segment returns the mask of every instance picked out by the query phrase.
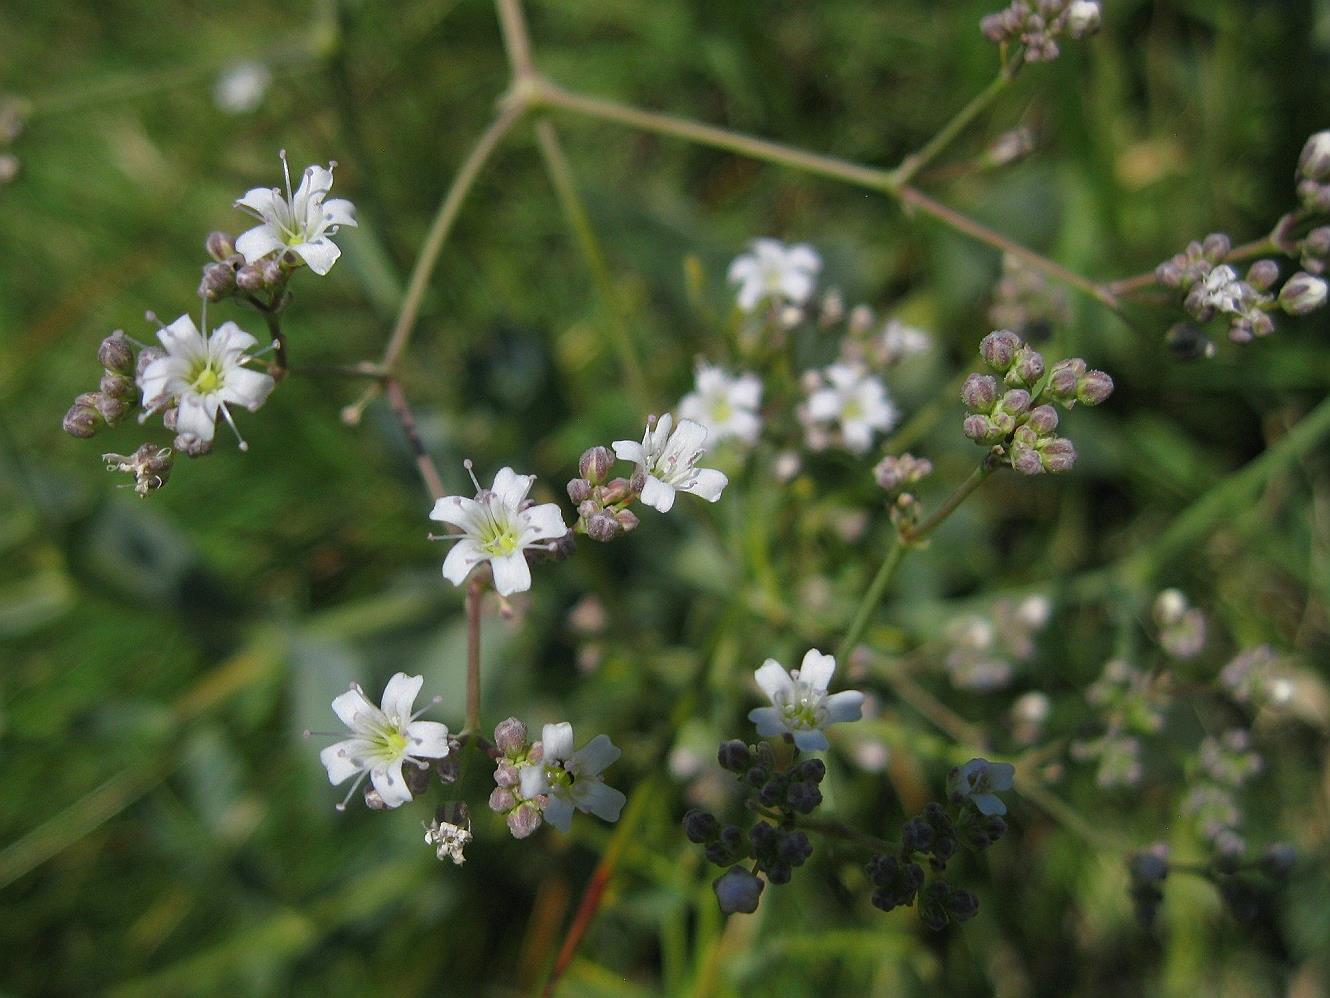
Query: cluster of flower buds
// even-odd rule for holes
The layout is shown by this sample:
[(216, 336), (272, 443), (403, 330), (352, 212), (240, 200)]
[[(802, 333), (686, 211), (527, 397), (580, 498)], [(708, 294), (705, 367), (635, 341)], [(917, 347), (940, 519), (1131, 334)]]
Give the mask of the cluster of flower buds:
[(1176, 589), (1168, 589), (1159, 593), (1153, 604), (1153, 614), (1158, 630), (1159, 642), (1172, 657), (1182, 660), (1193, 659), (1204, 649), (1207, 629), (1205, 615), (1200, 609), (1191, 606), (1185, 594)]
[(540, 741), (529, 743), (526, 726), (515, 718), (508, 718), (497, 725), (494, 732), (494, 744), (497, 755), (494, 777), (496, 788), (490, 795), (489, 806), (491, 810), (504, 816), (507, 825), (514, 838), (523, 839), (534, 833), (543, 824), (543, 810), (547, 802), (539, 795), (530, 799), (523, 796), (520, 772), (523, 767), (540, 764), (543, 759), (543, 747)]
[(282, 296), (292, 269), (285, 261), (285, 255), (279, 253), (246, 264), (244, 256), (236, 251), (233, 238), (225, 232), (214, 231), (205, 239), (205, 249), (213, 261), (204, 265), (198, 292), (199, 296), (213, 303), (234, 295), (246, 299), (263, 294), (269, 302), (277, 302)]
[(989, 40), (999, 44), (1019, 43), (1024, 47), (1023, 58), (1026, 62), (1051, 61), (1061, 55), (1057, 40), (1064, 34), (1077, 41), (1098, 31), (1102, 20), (1100, 4), (1094, 0), (1013, 0), (1006, 9), (984, 16), (980, 24), (981, 31)]
[(1330, 212), (1330, 131), (1320, 131), (1309, 137), (1299, 157), (1295, 177), (1297, 194), (1302, 204), (1308, 211), (1320, 213)]
[(1066, 324), (1070, 319), (1070, 305), (1065, 290), (1051, 284), (1043, 273), (1010, 254), (1003, 256), (1003, 273), (994, 288), (993, 301), (988, 312), (988, 320), (994, 328), (1011, 330), (1027, 341), (1040, 342), (1047, 340), (1055, 328)]
[(137, 408), (139, 393), (135, 380), (136, 360), (133, 345), (122, 331), (117, 330), (102, 341), (99, 347), (97, 357), (104, 370), (96, 391), (82, 393), (75, 398), (63, 421), (63, 429), (71, 435), (80, 438), (92, 438), (103, 426), (116, 427)]
[(892, 523), (899, 529), (910, 527), (918, 520), (921, 510), (919, 503), (911, 488), (933, 472), (933, 466), (929, 460), (906, 453), (898, 456), (887, 455), (874, 467), (873, 472), (876, 482), (888, 495)]
[(607, 542), (635, 529), (639, 523), (638, 517), (627, 507), (639, 498), (645, 482), (645, 472), (639, 467), (630, 479), (619, 477), (609, 480), (609, 473), (615, 461), (615, 454), (607, 447), (597, 446), (586, 450), (579, 460), (579, 477), (569, 480), (566, 491), (578, 510), (579, 521), (576, 529), (596, 541)]
[(1260, 754), (1252, 749), (1250, 732), (1243, 728), (1233, 728), (1223, 733), (1220, 737), (1208, 736), (1202, 742), (1199, 753), (1200, 768), (1210, 778), (1227, 786), (1240, 787), (1263, 769), (1263, 760)]
[[(1280, 275), (1278, 264), (1272, 259), (1261, 259), (1252, 263), (1242, 278), (1233, 266), (1224, 262), (1232, 248), (1230, 237), (1221, 233), (1211, 233), (1202, 242), (1193, 241), (1180, 253), (1156, 267), (1156, 279), (1160, 284), (1183, 292), (1183, 309), (1197, 322), (1204, 323), (1221, 314), (1229, 321), (1228, 336), (1232, 342), (1243, 343), (1271, 334), (1275, 328), (1272, 313), (1277, 307), (1296, 315), (1310, 310), (1305, 301), (1306, 290), (1301, 279), (1310, 275), (1301, 274), (1289, 279), (1277, 296), (1273, 291)], [(1188, 344), (1193, 353), (1198, 352)]]
[(951, 622), (944, 633), (948, 648), (943, 664), (954, 686), (978, 692), (989, 692), (1006, 687), (1012, 679), (1015, 663), (1030, 661), (1035, 652), (1035, 637), (1047, 624), (1051, 614), (1051, 605), (1046, 596), (1034, 595), (1018, 601), (1003, 599), (996, 601), (988, 615), (966, 615)]
[(1113, 389), (1112, 379), (1102, 371), (1089, 369), (1081, 358), (1063, 359), (1046, 372), (1045, 358), (1010, 330), (997, 330), (985, 337), (979, 349), (988, 367), (1002, 377), (1001, 383), (993, 374), (971, 374), (963, 386), (961, 398), (969, 413), (963, 423), (964, 434), (979, 444), (992, 447), (996, 455), (1025, 475), (1068, 471), (1075, 464), (1076, 452), (1071, 440), (1057, 435), (1059, 416), (1054, 403), (1069, 410), (1077, 404), (1098, 405), (1108, 398)]
[(1105, 788), (1137, 785), (1144, 774), (1139, 735), (1155, 734), (1163, 728), (1165, 711), (1171, 701), (1168, 689), (1169, 677), (1167, 673), (1152, 675), (1136, 668), (1122, 658), (1107, 662), (1100, 677), (1086, 691), (1086, 700), (1099, 710), (1106, 729), (1103, 737), (1072, 742), (1071, 756), (1078, 761), (1098, 760), (1097, 783)]

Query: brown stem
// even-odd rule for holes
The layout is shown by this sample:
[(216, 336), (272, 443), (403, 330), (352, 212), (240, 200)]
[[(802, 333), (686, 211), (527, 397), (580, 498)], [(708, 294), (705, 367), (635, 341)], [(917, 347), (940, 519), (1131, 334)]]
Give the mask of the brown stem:
[(263, 315), (271, 336), (273, 347), (273, 362), (269, 367), (269, 373), (275, 381), (280, 381), (285, 377), (289, 369), (285, 335), (281, 329), (280, 315), (277, 311), (265, 308), (260, 310)]
[(414, 416), (398, 381), (392, 377), (386, 377), (383, 383), (386, 396), (407, 440), (421, 478), (433, 498), (438, 499), (448, 495), (434, 461), (425, 448), (419, 436)]
[(480, 726), (481, 619), (482, 601), (485, 584), (483, 578), (474, 575), (467, 583), (465, 604), (467, 623), (467, 666), (465, 731), (474, 734), (479, 743), (485, 740), (479, 736)]

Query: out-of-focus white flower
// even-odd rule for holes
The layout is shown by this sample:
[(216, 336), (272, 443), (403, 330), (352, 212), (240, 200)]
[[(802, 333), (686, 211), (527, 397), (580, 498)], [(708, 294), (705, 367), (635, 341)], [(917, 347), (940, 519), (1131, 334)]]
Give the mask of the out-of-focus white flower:
[(1047, 596), (1040, 595), (1032, 595), (1021, 601), (1015, 608), (1015, 619), (1021, 624), (1033, 630), (1040, 630), (1045, 626), (1049, 619), (1051, 612), (1051, 603)]
[[(205, 442), (213, 440), (217, 415), (221, 413), (234, 429), (235, 425), (227, 405), (238, 405), (255, 412), (266, 400), (276, 383), (268, 374), (249, 369), (245, 365), (253, 359), (247, 352), (259, 341), (229, 321), (216, 328), (209, 337), (201, 333), (188, 316), (181, 316), (158, 331), (158, 337), (166, 353), (149, 363), (138, 377), (144, 409), (149, 412), (158, 411), (174, 403), (178, 406), (176, 429), (180, 436), (191, 436)], [(248, 445), (241, 439), (240, 446), (244, 451)]]
[(234, 204), (258, 218), (260, 224), (241, 234), (235, 242), (236, 249), (249, 264), (278, 251), (290, 251), (319, 275), (326, 275), (341, 254), (330, 237), (336, 234), (340, 226), (355, 226), (354, 205), (347, 199), (327, 199), (333, 180), (334, 162), (327, 167), (312, 165), (305, 169), (300, 185), (293, 194), (285, 150), (280, 153), (286, 186), (285, 196), (278, 188), (253, 188)]
[(224, 112), (235, 115), (242, 115), (256, 110), (262, 102), (272, 82), (272, 73), (266, 65), (259, 62), (247, 61), (230, 66), (220, 74), (214, 86), (213, 95), (215, 104)]
[(823, 385), (809, 395), (804, 412), (807, 422), (817, 429), (817, 424), (834, 423), (838, 428), (845, 448), (855, 454), (863, 454), (871, 448), (875, 432), (887, 432), (898, 419), (898, 410), (891, 401), (883, 382), (858, 364), (832, 364), (823, 373)]
[(814, 289), (817, 275), (821, 268), (821, 258), (811, 246), (804, 244), (789, 246), (775, 239), (761, 238), (750, 243), (751, 252), (738, 257), (730, 264), (728, 281), (739, 285), (737, 301), (740, 309), (751, 314), (762, 301), (789, 303), (802, 306), (810, 297)]
[(614, 452), (619, 459), (632, 462), (642, 468), (646, 477), (641, 496), (642, 502), (662, 512), (668, 512), (672, 508), (678, 491), (688, 492), (715, 503), (728, 483), (727, 475), (717, 470), (696, 467), (696, 463), (706, 452), (707, 428), (691, 419), (681, 419), (675, 429), (672, 414), (666, 413), (657, 420), (650, 418), (642, 441), (619, 440), (613, 443)]
[(709, 442), (718, 442), (731, 437), (750, 445), (756, 442), (761, 428), (761, 421), (758, 413), (762, 391), (762, 383), (758, 377), (750, 373), (731, 376), (721, 368), (703, 363), (697, 369), (694, 390), (680, 401), (679, 412), (681, 419), (693, 420), (707, 429)]
[(1014, 766), (1007, 763), (992, 763), (977, 757), (948, 773), (948, 795), (958, 802), (970, 799), (982, 815), (1002, 815), (1006, 813), (1006, 804), (995, 794), (1011, 789), (1014, 775)]
[(622, 755), (606, 734), (598, 735), (579, 750), (574, 751), (573, 727), (568, 722), (544, 725), (541, 742), (543, 753), (540, 761), (523, 766), (520, 771), (520, 784), (523, 797), (531, 801), (544, 794), (547, 799), (543, 809), (544, 819), (563, 833), (569, 830), (574, 808), (611, 822), (617, 821), (626, 801), (625, 794), (604, 784), (602, 772)]
[(752, 709), (748, 716), (763, 737), (791, 734), (798, 749), (806, 751), (821, 751), (830, 747), (824, 729), (834, 723), (857, 720), (862, 716), (863, 693), (851, 690), (828, 695), (828, 688), (836, 667), (835, 657), (811, 648), (806, 654), (799, 669), (787, 672), (775, 659), (768, 659), (754, 674), (758, 685), (771, 700), (772, 706)]
[(535, 480), (535, 475), (518, 475), (508, 466), (499, 470), (490, 489), (482, 489), (476, 481), (477, 494), (474, 499), (458, 496), (440, 497), (429, 515), (433, 519), (456, 527), (462, 533), (439, 538), (453, 542), (454, 546), (444, 561), (442, 571), (445, 578), (459, 587), (477, 563), (489, 561), (493, 574), (495, 589), (502, 596), (530, 590), (531, 576), (525, 553), (527, 549), (547, 549), (550, 542), (563, 537), (568, 531), (557, 504), (526, 505), (526, 498)]
[(386, 808), (394, 808), (411, 800), (412, 796), (402, 773), (403, 764), (408, 762), (424, 768), (430, 765), (422, 760), (443, 758), (449, 754), (448, 728), (444, 723), (416, 720), (420, 712), (412, 713), (413, 703), (423, 684), (423, 676), (409, 676), (399, 672), (388, 681), (379, 708), (368, 700), (360, 686), (353, 683), (348, 691), (332, 700), (332, 709), (351, 732), (351, 737), (328, 746), (320, 752), (320, 760), (327, 770), (330, 783), (337, 785), (354, 776), (356, 781), (337, 809), (344, 810), (348, 801), (367, 774)]
[(1095, 32), (1100, 28), (1102, 17), (1101, 5), (1095, 0), (1074, 0), (1067, 6), (1067, 31), (1074, 39), (1080, 39)]
[(886, 324), (878, 338), (876, 346), (879, 361), (885, 366), (890, 366), (910, 357), (928, 350), (932, 344), (932, 338), (928, 332), (905, 324), (895, 319), (890, 319)]

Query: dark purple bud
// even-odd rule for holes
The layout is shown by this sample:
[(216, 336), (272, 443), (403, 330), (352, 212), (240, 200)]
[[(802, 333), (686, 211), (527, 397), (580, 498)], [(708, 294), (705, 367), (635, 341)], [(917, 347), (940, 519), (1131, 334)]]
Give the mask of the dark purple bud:
[(997, 330), (984, 337), (980, 345), (980, 352), (987, 364), (996, 371), (1005, 372), (1010, 368), (1023, 344), (1022, 340), (1015, 334), (1007, 330)]
[(134, 372), (134, 355), (132, 347), (122, 330), (116, 330), (101, 342), (98, 352), (98, 360), (106, 370), (119, 374), (130, 375)]
[(1170, 328), (1165, 338), (1166, 345), (1172, 354), (1180, 360), (1194, 360), (1214, 355), (1214, 344), (1197, 328), (1185, 323), (1179, 323)]
[(99, 413), (96, 408), (89, 406), (76, 404), (71, 407), (64, 416), (62, 427), (66, 433), (77, 438), (86, 439), (93, 437), (101, 426), (103, 422)]
[(712, 885), (723, 914), (750, 913), (756, 911), (765, 883), (748, 870), (736, 865), (714, 881)]
[(1093, 369), (1088, 371), (1080, 378), (1076, 388), (1076, 398), (1078, 402), (1088, 406), (1095, 406), (1100, 404), (1110, 396), (1114, 389), (1114, 384), (1110, 376), (1102, 371)]
[(1039, 436), (1047, 436), (1055, 431), (1060, 421), (1055, 407), (1047, 404), (1035, 407), (1031, 411), (1026, 425)]
[(722, 768), (735, 773), (740, 773), (749, 769), (752, 764), (752, 756), (747, 744), (737, 739), (723, 742), (718, 749), (718, 761)]
[(609, 449), (603, 446), (596, 446), (585, 451), (579, 461), (579, 474), (593, 485), (604, 484), (615, 461), (615, 455)]
[(998, 388), (996, 379), (991, 376), (973, 373), (966, 379), (961, 392), (961, 399), (966, 408), (974, 412), (986, 413), (991, 411), (997, 398)]
[(698, 844), (705, 844), (716, 840), (719, 834), (720, 826), (714, 815), (708, 812), (695, 809), (686, 812), (683, 821), (683, 827), (687, 838), (692, 842)]

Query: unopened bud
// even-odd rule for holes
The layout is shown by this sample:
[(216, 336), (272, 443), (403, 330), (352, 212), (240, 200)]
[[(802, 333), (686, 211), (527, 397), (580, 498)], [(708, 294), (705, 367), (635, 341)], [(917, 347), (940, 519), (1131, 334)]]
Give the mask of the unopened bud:
[(1279, 277), (1279, 266), (1274, 260), (1264, 259), (1255, 262), (1249, 268), (1246, 275), (1246, 281), (1253, 289), (1263, 292), (1269, 290)]
[(590, 499), (592, 487), (590, 482), (582, 478), (574, 478), (569, 481), (567, 485), (567, 492), (574, 505), (579, 506)]
[(736, 739), (724, 741), (718, 748), (718, 762), (724, 769), (737, 773), (746, 772), (752, 765), (752, 753), (745, 743)]
[(108, 425), (114, 427), (130, 412), (132, 405), (121, 399), (99, 393), (96, 407), (98, 412)]
[(512, 810), (517, 805), (516, 797), (512, 790), (504, 787), (497, 787), (491, 792), (488, 802), (489, 808), (496, 813), (505, 814)]
[(132, 347), (123, 331), (116, 330), (101, 342), (98, 352), (98, 360), (106, 370), (119, 374), (129, 375), (134, 372), (134, 356)]
[(1300, 271), (1292, 276), (1284, 285), (1279, 294), (1278, 301), (1281, 308), (1288, 314), (1298, 316), (1306, 314), (1323, 306), (1327, 298), (1327, 284), (1325, 280)]
[(624, 533), (630, 532), (637, 528), (640, 524), (639, 518), (630, 510), (624, 509), (618, 511), (614, 514), (614, 518)]
[(714, 881), (713, 886), (721, 910), (723, 914), (750, 913), (756, 911), (765, 883), (751, 872), (743, 867), (735, 865)]
[(134, 379), (125, 375), (114, 373), (108, 370), (103, 375), (99, 383), (99, 390), (103, 395), (123, 401), (132, 402), (137, 398), (138, 392)]
[(1077, 456), (1074, 446), (1070, 440), (1065, 438), (1056, 438), (1047, 442), (1041, 449), (1042, 462), (1045, 470), (1051, 473), (1060, 473), (1068, 471), (1074, 466)]
[(603, 446), (596, 446), (585, 451), (579, 461), (579, 474), (593, 485), (605, 484), (616, 457), (609, 449)]
[(221, 262), (226, 260), (235, 253), (234, 243), (227, 233), (219, 231), (209, 233), (205, 241), (205, 248), (208, 254), (216, 261)]
[(496, 748), (506, 755), (514, 755), (523, 749), (527, 740), (527, 728), (521, 721), (513, 717), (509, 717), (498, 724), (494, 730), (494, 739)]
[(518, 767), (505, 760), (501, 760), (497, 763), (494, 775), (494, 780), (499, 787), (517, 787), (520, 782), (520, 775)]
[(1007, 330), (997, 330), (984, 337), (980, 345), (980, 352), (987, 364), (996, 371), (1005, 372), (1010, 368), (1023, 344), (1019, 337)]
[(1047, 387), (1050, 394), (1055, 398), (1065, 402), (1075, 398), (1079, 381), (1086, 370), (1085, 362), (1077, 357), (1057, 362), (1050, 373)]
[(1201, 247), (1201, 255), (1213, 263), (1218, 263), (1226, 258), (1231, 250), (1232, 246), (1231, 238), (1226, 233), (1211, 233), (1206, 236)]
[(1093, 34), (1101, 28), (1102, 16), (1100, 4), (1091, 0), (1074, 0), (1067, 8), (1067, 31), (1072, 38), (1078, 40)]
[(855, 335), (863, 335), (873, 326), (874, 316), (871, 307), (861, 304), (852, 309), (849, 316), (848, 327), (850, 332)]
[(535, 804), (531, 802), (525, 802), (510, 810), (507, 816), (506, 822), (510, 832), (515, 839), (524, 839), (534, 833), (543, 824), (543, 815), (541, 809)]
[(1031, 387), (1043, 376), (1045, 369), (1045, 362), (1043, 356), (1037, 351), (1027, 346), (1023, 346), (1017, 352), (1011, 368), (1007, 372), (1005, 380), (1009, 386), (1018, 386)]
[(174, 439), (173, 446), (176, 451), (188, 457), (194, 458), (205, 455), (212, 450), (212, 441), (203, 439), (193, 434), (180, 434)]
[(229, 264), (213, 262), (204, 266), (201, 280), (198, 290), (199, 297), (215, 302), (220, 300), (233, 292), (236, 287), (236, 273)]
[(966, 379), (961, 392), (961, 399), (966, 408), (974, 412), (988, 413), (992, 410), (996, 401), (998, 388), (996, 379), (991, 376), (973, 373)]
[(264, 285), (268, 287), (275, 287), (281, 282), (283, 275), (283, 267), (280, 258), (275, 257), (260, 261), (257, 265)]
[(1010, 459), (1012, 467), (1023, 475), (1032, 476), (1043, 473), (1044, 469), (1040, 454), (1035, 450), (1027, 446), (1013, 446)]
[(1115, 388), (1111, 377), (1105, 372), (1093, 369), (1088, 371), (1079, 379), (1076, 389), (1076, 397), (1077, 401), (1087, 406), (1095, 406), (1100, 404), (1110, 396)]
[(1038, 436), (1046, 436), (1054, 432), (1058, 426), (1059, 420), (1056, 408), (1052, 405), (1044, 404), (1032, 409), (1026, 425), (1034, 431)]
[(976, 442), (989, 442), (991, 436), (990, 423), (987, 417), (977, 414), (966, 417), (962, 425), (963, 434)]
[(1024, 389), (1009, 389), (1002, 397), (1000, 407), (1003, 412), (1013, 415), (1020, 415), (1026, 412), (1030, 406), (1031, 398), (1030, 393)]
[(161, 411), (164, 428), (173, 432), (177, 429), (179, 414), (179, 407), (175, 405), (171, 405)]
[(1299, 177), (1319, 183), (1330, 178), (1330, 130), (1318, 132), (1309, 137), (1299, 157), (1297, 169)]
[(65, 432), (77, 438), (86, 439), (93, 437), (101, 426), (103, 421), (97, 409), (91, 406), (75, 404), (68, 410), (63, 419), (62, 426)]
[(259, 266), (254, 264), (247, 264), (239, 269), (234, 275), (235, 283), (241, 289), (250, 292), (261, 290), (265, 284), (263, 272)]
[(599, 511), (586, 520), (586, 532), (591, 539), (602, 542), (608, 542), (618, 537), (622, 529), (615, 517), (607, 512)]
[(715, 840), (719, 836), (720, 826), (715, 816), (709, 812), (696, 809), (691, 809), (685, 815), (683, 821), (685, 836), (692, 842), (698, 844), (705, 844)]
[(378, 791), (371, 786), (367, 786), (364, 791), (363, 797), (365, 805), (368, 809), (376, 811), (387, 811), (389, 807)]

